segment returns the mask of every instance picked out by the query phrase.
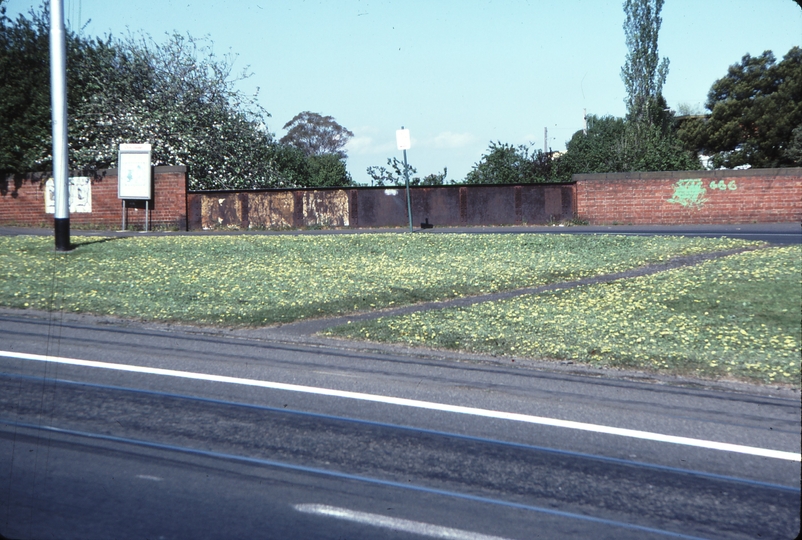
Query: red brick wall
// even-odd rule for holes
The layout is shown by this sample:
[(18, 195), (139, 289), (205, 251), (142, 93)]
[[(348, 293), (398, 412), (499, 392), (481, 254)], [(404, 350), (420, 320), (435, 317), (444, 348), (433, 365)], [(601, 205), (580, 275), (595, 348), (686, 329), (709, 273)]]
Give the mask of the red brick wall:
[(760, 222), (802, 222), (802, 168), (783, 169), (760, 169), (731, 171), (685, 171), (681, 172), (575, 175), (576, 187), (576, 216), (593, 224), (726, 224)]
[[(562, 220), (573, 216), (587, 220), (592, 224), (713, 224), (763, 222), (802, 222), (802, 168), (758, 169), (740, 171), (697, 171), (588, 175), (575, 175), (574, 208), (562, 208)], [(54, 215), (45, 213), (44, 184), (49, 175), (33, 174), (22, 177), (12, 177), (0, 182), (0, 224), (35, 225), (52, 225)], [(157, 167), (154, 171), (154, 187), (150, 221), (150, 228), (166, 227), (188, 230), (187, 209), (186, 169), (182, 167)], [(117, 197), (116, 169), (98, 172), (92, 179), (92, 213), (70, 213), (71, 223), (117, 229), (121, 226), (121, 202)], [(263, 214), (267, 211), (254, 200), (245, 217), (234, 212), (232, 219), (217, 219), (220, 225), (246, 226), (246, 221), (259, 226), (270, 226)], [(230, 195), (242, 204), (243, 194), (191, 194), (197, 204), (193, 205), (193, 226), (199, 228), (206, 210), (199, 201), (211, 197), (221, 208)], [(128, 201), (126, 212), (128, 225), (144, 228), (145, 201)], [(308, 225), (303, 214), (302, 220), (286, 218), (288, 226)], [(364, 211), (350, 226), (368, 226), (367, 221), (362, 224)], [(276, 206), (271, 212), (283, 209)], [(447, 185), (442, 189), (455, 189)]]
[[(0, 182), (0, 224), (11, 225), (53, 225), (53, 215), (45, 212), (45, 182), (52, 175), (38, 173), (21, 176), (10, 177)], [(176, 228), (187, 231), (186, 176), (186, 167), (155, 167), (153, 174), (153, 197), (150, 203), (149, 228)], [(99, 170), (91, 179), (92, 213), (70, 213), (70, 224), (119, 229), (122, 225), (122, 202), (117, 196), (117, 169)], [(128, 201), (126, 211), (127, 224), (141, 230), (145, 226), (145, 201)], [(70, 176), (87, 176), (76, 173)]]

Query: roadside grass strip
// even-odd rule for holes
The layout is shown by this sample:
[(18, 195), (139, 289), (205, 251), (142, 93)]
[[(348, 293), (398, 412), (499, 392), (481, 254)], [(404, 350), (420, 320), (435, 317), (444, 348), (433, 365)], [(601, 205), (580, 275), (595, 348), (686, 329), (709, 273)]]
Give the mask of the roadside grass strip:
[(766, 383), (785, 383), (799, 387), (802, 334), (802, 245), (746, 252), (648, 276), (479, 304), (465, 308), (444, 309), (345, 325), (329, 330), (327, 334), (368, 340), (532, 358), (565, 359), (595, 365), (715, 378), (734, 378)]
[(259, 326), (336, 315), (555, 283), (627, 270), (677, 257), (759, 245), (755, 242), (727, 239), (569, 235), (437, 235), (392, 233), (363, 235), (125, 237), (121, 238), (72, 237), (76, 248), (70, 253), (54, 253), (52, 237), (0, 237), (0, 305), (17, 308), (90, 313), (148, 320), (236, 326)]

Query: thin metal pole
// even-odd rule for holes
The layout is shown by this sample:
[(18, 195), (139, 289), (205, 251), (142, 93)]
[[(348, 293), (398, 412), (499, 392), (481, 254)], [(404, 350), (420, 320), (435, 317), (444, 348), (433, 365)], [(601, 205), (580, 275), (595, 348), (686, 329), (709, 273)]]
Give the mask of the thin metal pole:
[(543, 153), (546, 154), (548, 153), (548, 128), (544, 126), (544, 146)]
[(66, 46), (63, 5), (63, 0), (50, 0), (50, 63), (52, 119), (52, 148), (55, 209), (54, 213), (55, 247), (57, 251), (67, 251), (71, 250), (70, 241), (69, 208), (69, 187), (67, 123)]
[(404, 162), (404, 169), (406, 185), (406, 192), (408, 211), (409, 222), (409, 226), (410, 232), (413, 232), (413, 226), (411, 204), (410, 188), (409, 179), (407, 159), (407, 155), (406, 150), (403, 150)]

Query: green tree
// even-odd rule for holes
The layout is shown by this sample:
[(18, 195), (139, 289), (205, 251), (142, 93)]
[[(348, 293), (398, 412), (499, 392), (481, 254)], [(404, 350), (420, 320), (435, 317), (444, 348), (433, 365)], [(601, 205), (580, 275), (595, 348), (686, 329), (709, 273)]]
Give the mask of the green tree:
[(335, 154), (341, 159), (346, 159), (346, 153), (343, 148), (354, 134), (349, 130), (337, 123), (333, 117), (307, 111), (298, 114), (282, 127), (289, 131), (279, 142), (301, 149), (308, 156), (327, 154)]
[[(404, 163), (396, 158), (387, 158), (387, 167), (379, 166), (371, 166), (367, 168), (367, 172), (372, 180), (371, 184), (377, 186), (406, 186), (406, 179), (404, 173)], [(417, 169), (407, 163), (406, 169), (409, 176), (409, 182), (411, 186), (421, 186), (444, 185), (447, 175), (447, 169), (445, 166), (442, 173), (432, 173), (422, 178), (415, 176)]]
[(802, 167), (802, 126), (798, 126), (793, 131), (791, 141), (785, 154), (793, 162)]
[[(21, 15), (13, 22), (6, 15), (5, 0), (0, 0), (0, 175), (50, 170), (51, 164), (51, 150), (50, 70), (49, 51), (49, 13), (45, 5), (40, 12), (31, 11), (28, 18)], [(68, 109), (71, 114), (85, 102), (95, 89), (91, 75), (99, 69), (103, 61), (103, 52), (108, 45), (106, 41), (85, 39), (68, 30), (66, 34), (67, 62)], [(70, 134), (75, 135), (74, 127), (70, 126)]]
[(569, 181), (573, 174), (590, 173), (606, 173), (650, 171), (694, 170), (700, 168), (700, 163), (693, 153), (686, 150), (671, 128), (660, 125), (642, 125), (636, 128), (631, 121), (610, 116), (600, 117), (589, 115), (587, 134), (579, 130), (566, 145), (566, 152), (559, 159), (556, 165), (557, 177)]
[(776, 167), (797, 166), (801, 164), (798, 151), (798, 131), (802, 125), (802, 47), (792, 47), (779, 64), (770, 50), (757, 57), (745, 55), (739, 64), (731, 65), (726, 76), (713, 83), (705, 106), (711, 113), (705, 118), (686, 122), (679, 135), (692, 149), (712, 157), (714, 166), (730, 168), (745, 165), (756, 167)]
[[(372, 178), (372, 185), (379, 186), (403, 186), (406, 182), (404, 171), (405, 167), (404, 163), (395, 158), (387, 158), (387, 167), (379, 166), (373, 166), (367, 167), (367, 174)], [(412, 177), (418, 170), (407, 163), (406, 170), (409, 176), (410, 185), (414, 185), (416, 181), (420, 183), (420, 178)]]
[(664, 0), (625, 0), (624, 7), (626, 18), (623, 26), (628, 51), (621, 75), (626, 87), (628, 120), (637, 124), (643, 123), (650, 124), (659, 119), (663, 108), (660, 102), (662, 95), (662, 89), (668, 73), (669, 61), (666, 57), (660, 60), (658, 52), (658, 36), (662, 21), (660, 14)]
[(443, 185), (446, 183), (447, 171), (447, 167), (444, 168), (442, 173), (432, 173), (426, 176), (421, 179), (419, 184), (415, 184), (413, 185), (432, 186)]
[(273, 172), (269, 185), (251, 187), (275, 187), (279, 188), (310, 187), (310, 169), (307, 157), (301, 150), (272, 140), (267, 146), (265, 151), (266, 155), (265, 160), (267, 168)]
[(516, 147), (510, 144), (491, 141), (488, 150), (469, 172), (466, 177), (465, 182), (469, 184), (514, 184), (544, 182), (553, 180), (552, 160), (551, 155), (540, 150), (532, 150), (531, 146), (520, 145)]
[(309, 187), (343, 187), (355, 185), (348, 170), (347, 172), (345, 161), (335, 154), (321, 154), (309, 156), (307, 159), (309, 170)]
[(576, 132), (566, 144), (566, 151), (559, 159), (558, 167), (560, 176), (565, 180), (570, 180), (573, 174), (590, 173), (603, 173), (620, 172), (628, 169), (625, 149), (626, 131), (626, 123), (624, 119), (610, 116), (598, 117), (594, 115), (587, 115), (587, 133), (580, 131)]

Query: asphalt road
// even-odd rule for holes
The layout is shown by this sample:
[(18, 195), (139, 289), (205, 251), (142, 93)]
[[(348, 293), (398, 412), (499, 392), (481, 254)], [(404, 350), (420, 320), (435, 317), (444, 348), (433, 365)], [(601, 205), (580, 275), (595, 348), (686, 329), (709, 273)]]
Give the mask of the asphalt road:
[(800, 530), (800, 399), (797, 391), (741, 385), (705, 385), (691, 381), (646, 379), (635, 374), (536, 364), (317, 339), (295, 339), (266, 331), (219, 331), (134, 323), (89, 317), (0, 310), (0, 534), (12, 539), (91, 538), (509, 538), (794, 538)]
[[(727, 237), (761, 241), (778, 244), (802, 244), (802, 223), (754, 223), (750, 224), (716, 225), (622, 225), (600, 226), (511, 226), (489, 227), (437, 227), (425, 230), (415, 228), (415, 233), (430, 234), (614, 234), (643, 236), (666, 235), (709, 237)], [(161, 236), (187, 235), (192, 236), (229, 235), (254, 234), (259, 235), (319, 235), (340, 234), (407, 233), (407, 228), (394, 229), (354, 229), (275, 231), (200, 231), (180, 232), (158, 231), (150, 232), (73, 230), (71, 235), (78, 236), (86, 235), (113, 236), (139, 236), (144, 235)], [(53, 231), (49, 229), (37, 228), (0, 226), (0, 236), (33, 235), (53, 235)]]

